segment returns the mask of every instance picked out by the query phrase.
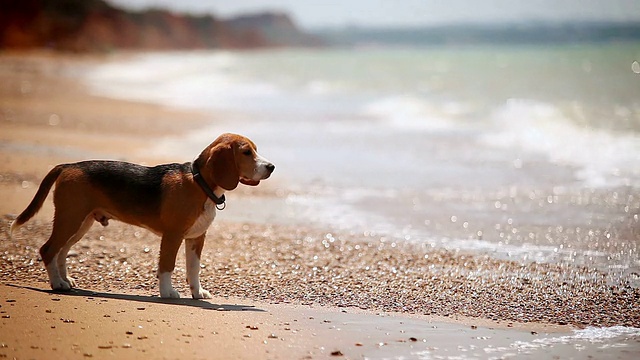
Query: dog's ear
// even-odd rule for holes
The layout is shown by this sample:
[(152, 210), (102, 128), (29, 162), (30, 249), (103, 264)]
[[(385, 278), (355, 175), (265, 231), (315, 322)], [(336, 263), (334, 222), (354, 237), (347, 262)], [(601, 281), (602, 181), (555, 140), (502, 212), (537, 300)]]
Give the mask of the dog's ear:
[(234, 189), (238, 186), (239, 180), (239, 173), (235, 159), (235, 153), (232, 144), (225, 142), (221, 142), (210, 148), (209, 154), (205, 164), (207, 170), (213, 179), (215, 184), (229, 191)]

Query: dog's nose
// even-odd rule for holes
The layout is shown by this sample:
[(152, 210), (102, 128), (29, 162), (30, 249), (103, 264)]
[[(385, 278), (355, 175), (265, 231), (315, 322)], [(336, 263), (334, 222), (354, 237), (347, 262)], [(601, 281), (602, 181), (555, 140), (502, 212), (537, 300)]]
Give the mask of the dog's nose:
[(270, 174), (271, 173), (275, 170), (275, 165), (271, 163), (269, 163), (266, 167)]

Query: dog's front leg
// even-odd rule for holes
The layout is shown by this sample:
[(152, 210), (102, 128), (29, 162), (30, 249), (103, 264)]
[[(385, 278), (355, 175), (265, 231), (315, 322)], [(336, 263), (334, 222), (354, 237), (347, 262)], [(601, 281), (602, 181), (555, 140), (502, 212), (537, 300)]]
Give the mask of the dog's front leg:
[(160, 296), (163, 298), (180, 298), (180, 294), (173, 288), (171, 281), (172, 273), (175, 267), (176, 258), (178, 250), (182, 242), (182, 233), (177, 234), (175, 233), (169, 233), (165, 232), (162, 237), (161, 243), (158, 273)]
[(200, 260), (206, 233), (194, 239), (186, 239), (185, 242), (186, 267), (187, 275), (187, 282), (189, 283), (193, 299), (209, 299), (212, 297), (208, 290), (202, 289), (199, 278), (200, 270)]

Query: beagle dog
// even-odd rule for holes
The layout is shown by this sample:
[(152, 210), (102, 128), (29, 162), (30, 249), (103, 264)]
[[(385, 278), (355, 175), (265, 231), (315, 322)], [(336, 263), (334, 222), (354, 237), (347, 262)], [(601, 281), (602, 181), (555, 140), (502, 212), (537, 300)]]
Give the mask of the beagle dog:
[(71, 247), (81, 239), (95, 221), (106, 227), (111, 219), (146, 228), (161, 237), (158, 273), (160, 296), (164, 298), (179, 298), (180, 294), (172, 287), (171, 278), (179, 248), (185, 239), (187, 279), (193, 299), (211, 298), (210, 293), (202, 288), (199, 280), (200, 260), (207, 229), (215, 218), (216, 208), (223, 209), (225, 202), (224, 192), (235, 189), (239, 183), (254, 186), (271, 175), (276, 167), (257, 153), (256, 145), (248, 138), (234, 134), (223, 134), (201, 152), (195, 161), (181, 164), (175, 163), (149, 167), (117, 161), (88, 161), (57, 165), (44, 178), (30, 204), (11, 225), (11, 233), (35, 215), (42, 206), (52, 186), (56, 185), (53, 199), (55, 208), (52, 233), (49, 239), (39, 250), (48, 274), (52, 290), (66, 291), (76, 286), (75, 280), (67, 275), (66, 258)]

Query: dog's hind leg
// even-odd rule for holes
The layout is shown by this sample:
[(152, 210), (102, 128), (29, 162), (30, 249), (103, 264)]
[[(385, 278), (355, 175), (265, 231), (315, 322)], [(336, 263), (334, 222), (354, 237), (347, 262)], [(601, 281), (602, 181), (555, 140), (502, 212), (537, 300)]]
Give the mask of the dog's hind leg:
[(74, 245), (83, 237), (93, 224), (94, 219), (91, 215), (86, 217), (84, 221), (80, 226), (75, 234), (69, 238), (67, 242), (62, 248), (58, 254), (56, 261), (60, 276), (72, 288), (77, 286), (76, 281), (72, 278), (68, 276), (67, 271), (66, 261), (69, 250)]
[[(49, 239), (40, 249), (40, 254), (48, 273), (51, 287), (54, 290), (70, 290), (71, 284), (62, 277), (59, 266), (60, 262), (65, 263), (65, 277), (66, 275), (66, 252), (61, 254), (66, 245), (78, 234), (85, 220), (85, 216), (78, 216), (71, 212), (63, 212), (56, 209), (54, 217), (53, 228), (52, 233)], [(59, 261), (59, 256), (63, 256), (63, 259)]]

